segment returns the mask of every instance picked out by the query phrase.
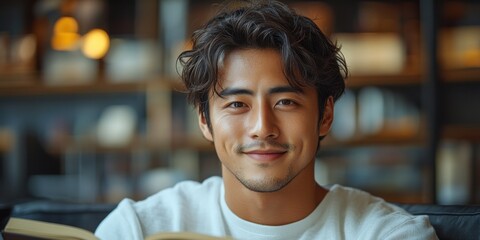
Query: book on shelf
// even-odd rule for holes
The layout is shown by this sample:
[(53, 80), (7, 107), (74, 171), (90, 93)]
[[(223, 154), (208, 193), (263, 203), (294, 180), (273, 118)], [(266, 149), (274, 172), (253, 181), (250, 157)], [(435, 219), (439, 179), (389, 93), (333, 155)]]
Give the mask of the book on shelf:
[[(30, 240), (51, 239), (55, 240), (66, 239), (98, 240), (99, 238), (89, 231), (81, 228), (62, 224), (26, 219), (11, 217), (2, 232), (3, 240)], [(147, 237), (146, 240), (199, 240), (213, 240), (232, 239), (227, 237), (218, 237), (202, 234), (190, 232), (160, 232)]]

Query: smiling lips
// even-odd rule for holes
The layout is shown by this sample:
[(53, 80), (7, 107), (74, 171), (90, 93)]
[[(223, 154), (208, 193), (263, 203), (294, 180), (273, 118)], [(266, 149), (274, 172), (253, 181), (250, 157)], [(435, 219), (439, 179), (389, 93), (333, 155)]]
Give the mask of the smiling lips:
[(246, 155), (255, 160), (264, 162), (273, 161), (279, 158), (288, 151), (280, 150), (256, 150), (252, 151), (244, 152)]

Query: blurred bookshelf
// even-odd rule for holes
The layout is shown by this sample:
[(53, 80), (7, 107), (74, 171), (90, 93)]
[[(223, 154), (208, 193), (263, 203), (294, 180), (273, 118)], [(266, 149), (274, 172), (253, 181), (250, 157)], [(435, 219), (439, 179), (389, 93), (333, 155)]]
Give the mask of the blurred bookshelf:
[[(213, 175), (220, 175), (220, 164), (211, 144), (204, 140), (199, 132), (195, 112), (186, 102), (175, 64), (178, 53), (189, 46), (188, 36), (215, 13), (214, 1), (141, 1), (127, 0), (120, 4), (113, 1), (60, 1), (52, 5), (41, 1), (8, 1), (0, 3), (0, 136), (1, 187), (10, 190), (0, 194), (0, 202), (29, 197), (50, 197), (73, 201), (98, 202), (115, 202), (124, 197), (139, 199), (184, 179), (201, 180)], [(335, 122), (331, 134), (323, 140), (317, 158), (318, 181), (323, 184), (338, 183), (361, 188), (393, 202), (411, 202), (455, 204), (480, 203), (479, 179), (480, 115), (476, 109), (480, 100), (480, 20), (475, 11), (480, 4), (469, 1), (445, 1), (437, 6), (436, 39), (439, 45), (437, 56), (438, 89), (429, 82), (426, 62), (431, 56), (426, 53), (425, 21), (419, 1), (327, 1), (285, 1), (302, 14), (311, 17), (324, 32), (341, 45), (351, 71), (346, 82), (348, 91), (337, 103)], [(108, 35), (109, 48), (100, 57), (92, 58), (77, 44), (52, 45), (61, 34), (55, 32), (55, 24), (72, 22), (71, 16), (78, 26), (71, 39), (86, 39), (93, 30), (104, 30)], [(463, 169), (471, 169), (468, 180), (458, 175)], [(453, 167), (452, 153), (459, 154), (458, 166)], [(462, 189), (461, 198), (452, 198), (455, 188)], [(432, 97), (424, 90), (433, 88), (436, 95)], [(429, 115), (430, 108), (438, 110), (438, 116)]]
[(174, 91), (181, 91), (183, 87), (179, 80), (167, 80), (159, 77), (148, 80), (143, 79), (139, 80), (131, 80), (127, 82), (113, 83), (105, 79), (97, 79), (94, 83), (82, 84), (47, 85), (37, 78), (30, 78), (30, 80), (10, 82), (0, 82), (0, 96), (16, 96), (49, 95), (64, 95), (75, 94), (79, 95), (84, 94), (120, 93), (137, 92), (146, 92), (148, 88), (149, 84), (162, 84), (163, 88), (168, 88)]

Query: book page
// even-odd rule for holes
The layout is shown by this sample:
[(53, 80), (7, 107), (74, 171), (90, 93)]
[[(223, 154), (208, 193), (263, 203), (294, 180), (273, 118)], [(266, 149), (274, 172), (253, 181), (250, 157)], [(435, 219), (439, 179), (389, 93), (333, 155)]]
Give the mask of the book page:
[(54, 239), (74, 239), (95, 240), (99, 240), (94, 235), (94, 234), (86, 230), (77, 227), (59, 224), (26, 219), (16, 218), (11, 218), (5, 227), (4, 232), (25, 235), (35, 236), (43, 238)]

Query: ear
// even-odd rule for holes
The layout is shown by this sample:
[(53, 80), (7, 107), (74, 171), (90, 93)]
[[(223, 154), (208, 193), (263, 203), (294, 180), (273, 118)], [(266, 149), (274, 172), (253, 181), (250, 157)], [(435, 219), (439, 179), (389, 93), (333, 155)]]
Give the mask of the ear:
[(334, 103), (333, 98), (331, 95), (327, 100), (324, 107), (323, 117), (320, 122), (319, 131), (319, 135), (320, 137), (325, 136), (327, 135), (331, 128), (334, 116)]
[(199, 125), (201, 131), (204, 137), (209, 141), (213, 142), (213, 137), (210, 130), (209, 126), (208, 126), (206, 118), (203, 112), (199, 112), (201, 111), (197, 108), (198, 117)]

